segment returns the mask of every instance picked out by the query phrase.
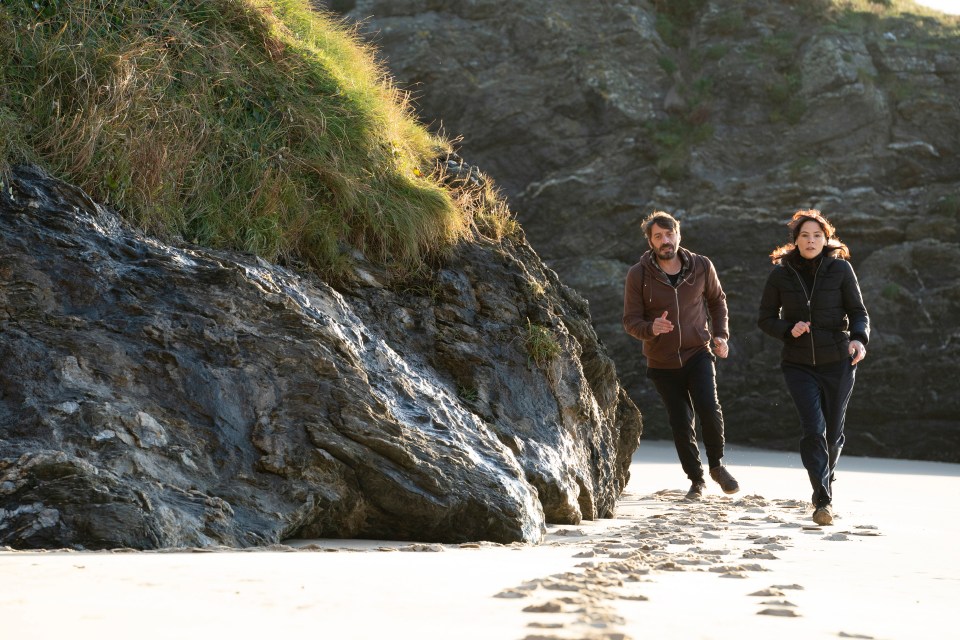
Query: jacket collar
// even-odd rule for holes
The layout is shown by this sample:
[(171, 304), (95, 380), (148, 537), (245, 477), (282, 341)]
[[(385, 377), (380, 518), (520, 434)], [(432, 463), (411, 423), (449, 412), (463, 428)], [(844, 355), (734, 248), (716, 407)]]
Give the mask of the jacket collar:
[[(823, 271), (830, 267), (830, 265), (840, 259), (834, 256), (834, 251), (825, 251), (821, 254), (820, 263), (820, 270)], [(797, 270), (798, 265), (789, 260), (785, 260), (781, 262), (795, 270)]]
[[(656, 275), (662, 282), (669, 283), (666, 273), (663, 271), (655, 257), (652, 249), (648, 249), (641, 258), (641, 262), (651, 268), (652, 273)], [(682, 246), (678, 248), (678, 255), (681, 261), (681, 269), (679, 273), (681, 281), (686, 278), (693, 267), (693, 254)]]

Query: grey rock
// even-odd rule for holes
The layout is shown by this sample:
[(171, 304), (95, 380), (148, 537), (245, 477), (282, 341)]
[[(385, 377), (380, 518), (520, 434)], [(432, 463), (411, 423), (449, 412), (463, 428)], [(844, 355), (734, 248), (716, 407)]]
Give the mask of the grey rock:
[[(391, 291), (388, 273), (358, 260), (357, 275), (338, 290), (319, 280), (245, 255), (163, 243), (134, 231), (78, 189), (52, 179), (33, 167), (20, 167), (0, 197), (0, 544), (16, 547), (150, 548), (270, 545), (287, 538), (357, 537), (449, 542), (476, 540), (539, 542), (546, 522), (568, 523), (611, 515), (640, 435), (640, 414), (617, 381), (614, 367), (592, 329), (585, 300), (563, 285), (522, 240), (498, 244), (466, 243), (417, 291)], [(524, 347), (526, 318), (553, 331), (563, 350), (543, 367), (531, 362)]]
[[(647, 247), (637, 223), (656, 207), (676, 213), (684, 225), (684, 245), (713, 259), (729, 296), (732, 336), (730, 359), (717, 365), (729, 441), (795, 449), (798, 435), (795, 413), (777, 370), (779, 346), (758, 332), (755, 313), (770, 261), (764, 256), (787, 239), (784, 224), (795, 209), (818, 206), (836, 225), (862, 280), (868, 280), (876, 252), (929, 238), (957, 247), (960, 172), (960, 48), (949, 27), (906, 15), (873, 23), (855, 12), (825, 14), (822, 4), (749, 0), (739, 3), (704, 2), (685, 25), (663, 13), (676, 3), (646, 3), (519, 0), (476, 18), (468, 8), (481, 4), (438, 0), (392, 3), (356, 0), (345, 10), (375, 42), (399, 84), (415, 89), (422, 118), (463, 139), (461, 154), (483, 167), (510, 199), (533, 247), (562, 278), (588, 299), (598, 335), (614, 357), (623, 385), (643, 411), (648, 437), (671, 437), (658, 397), (645, 378), (640, 345), (621, 330), (623, 276)], [(873, 382), (891, 375), (880, 370), (887, 356), (887, 323), (914, 313), (907, 303), (876, 299), (880, 285), (864, 292), (879, 336), (862, 367), (848, 420), (847, 453), (960, 460), (960, 414), (944, 412), (958, 392), (955, 376), (927, 377), (925, 360), (899, 360), (901, 380), (925, 380), (921, 392), (898, 394), (899, 410), (888, 412), (889, 384)], [(958, 331), (958, 316), (936, 305), (929, 310), (942, 344)], [(904, 415), (911, 415), (911, 438), (901, 438)], [(941, 263), (931, 264), (927, 280), (940, 279)], [(904, 245), (903, 252), (925, 251), (928, 245)], [(898, 333), (909, 344), (925, 343)]]

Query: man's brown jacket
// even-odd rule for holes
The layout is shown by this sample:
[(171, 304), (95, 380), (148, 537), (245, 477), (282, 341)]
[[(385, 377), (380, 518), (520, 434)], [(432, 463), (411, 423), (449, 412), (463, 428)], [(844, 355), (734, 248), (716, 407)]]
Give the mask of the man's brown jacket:
[[(726, 298), (713, 265), (708, 258), (691, 252), (681, 247), (678, 251), (682, 265), (677, 287), (673, 286), (654, 258), (653, 252), (648, 250), (629, 271), (625, 282), (623, 325), (628, 333), (643, 342), (643, 352), (650, 368), (675, 369), (682, 367), (693, 355), (710, 347), (711, 336), (729, 339)], [(665, 310), (674, 327), (672, 331), (654, 336), (652, 328), (654, 319), (661, 316)]]

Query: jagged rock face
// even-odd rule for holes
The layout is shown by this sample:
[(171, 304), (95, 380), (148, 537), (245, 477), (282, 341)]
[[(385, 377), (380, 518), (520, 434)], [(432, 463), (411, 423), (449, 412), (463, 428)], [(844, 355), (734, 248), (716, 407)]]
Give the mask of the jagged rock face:
[[(414, 89), (423, 121), (441, 123), (448, 136), (463, 135), (462, 154), (494, 178), (509, 197), (533, 247), (564, 281), (588, 298), (598, 335), (613, 355), (623, 384), (644, 412), (647, 436), (670, 437), (660, 402), (647, 379), (639, 345), (621, 329), (624, 274), (647, 248), (638, 224), (652, 209), (670, 210), (682, 220), (684, 246), (713, 258), (729, 297), (732, 358), (717, 365), (729, 441), (794, 449), (799, 435), (796, 416), (778, 370), (779, 343), (761, 334), (755, 325), (757, 305), (770, 264), (765, 255), (787, 239), (784, 223), (797, 208), (820, 207), (850, 247), (873, 321), (874, 341), (859, 372), (848, 420), (848, 453), (960, 460), (960, 419), (953, 403), (960, 393), (953, 376), (927, 376), (929, 363), (955, 360), (960, 327), (955, 301), (929, 302), (929, 331), (909, 331), (901, 320), (916, 314), (913, 297), (928, 299), (931, 283), (947, 282), (951, 267), (922, 259), (928, 237), (940, 241), (937, 256), (954, 255), (960, 245), (960, 45), (955, 38), (936, 38), (936, 21), (917, 19), (879, 20), (861, 12), (824, 20), (822, 3), (748, 1), (740, 3), (708, 2), (667, 43), (652, 3), (574, 1), (499, 3), (440, 0), (338, 0), (329, 6), (361, 22), (401, 85)], [(892, 252), (916, 257), (931, 270), (910, 287), (895, 272), (871, 273)], [(902, 393), (889, 395), (893, 375), (900, 375)], [(911, 438), (900, 436), (908, 415)], [(905, 392), (922, 378), (924, 389)]]
[[(244, 255), (167, 245), (134, 232), (80, 191), (29, 168), (19, 168), (0, 196), (0, 525), (0, 543), (22, 548), (62, 546), (145, 548), (266, 544), (290, 537), (361, 537), (442, 541), (539, 541), (545, 522), (570, 522), (610, 515), (641, 433), (640, 414), (617, 382), (614, 367), (595, 338), (583, 300), (562, 285), (523, 243), (463, 246), (424, 291), (391, 292), (378, 283), (386, 278), (368, 266), (341, 293), (324, 283)], [(530, 362), (524, 346), (525, 317), (552, 328), (566, 350), (543, 370)]]

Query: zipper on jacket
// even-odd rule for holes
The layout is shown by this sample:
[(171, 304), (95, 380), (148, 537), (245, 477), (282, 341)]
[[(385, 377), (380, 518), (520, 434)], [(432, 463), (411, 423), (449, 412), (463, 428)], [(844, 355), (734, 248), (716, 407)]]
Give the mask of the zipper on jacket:
[(813, 276), (813, 281), (809, 294), (807, 291), (803, 279), (797, 270), (791, 265), (787, 265), (794, 273), (797, 277), (806, 298), (808, 311), (808, 318), (810, 323), (810, 327), (808, 333), (810, 337), (812, 365), (816, 367), (815, 344), (813, 337), (812, 318), (812, 296), (815, 289), (816, 281), (819, 271), (822, 265), (823, 260), (822, 257)]
[(679, 284), (674, 288), (677, 311), (677, 323), (676, 323), (678, 335), (678, 342), (677, 353), (679, 362), (682, 368), (683, 364), (681, 351), (682, 345), (682, 334), (680, 318), (680, 308), (678, 288)]
[[(681, 367), (683, 366), (682, 353), (682, 331), (680, 327), (680, 315), (679, 286), (682, 285), (690, 274), (685, 275), (675, 286), (670, 283), (669, 277), (656, 260), (654, 258), (653, 262), (656, 267), (667, 280), (660, 281), (674, 289), (677, 312), (677, 320), (676, 324), (678, 339), (677, 354), (679, 363)], [(650, 298), (650, 302), (652, 302), (653, 289), (652, 282), (660, 279), (651, 274)], [(681, 257), (681, 270), (681, 275), (686, 265)], [(693, 271), (692, 265), (689, 271)]]

